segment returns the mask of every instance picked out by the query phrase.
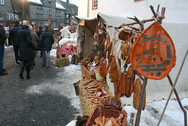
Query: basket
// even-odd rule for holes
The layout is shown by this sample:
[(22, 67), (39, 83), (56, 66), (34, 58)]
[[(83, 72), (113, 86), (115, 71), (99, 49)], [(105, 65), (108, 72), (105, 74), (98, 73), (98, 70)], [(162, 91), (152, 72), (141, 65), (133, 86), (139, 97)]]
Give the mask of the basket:
[[(92, 126), (92, 123), (93, 125), (95, 120), (99, 115), (104, 116), (108, 118), (112, 117), (116, 118), (119, 117), (119, 116), (121, 112), (117, 110), (112, 107), (106, 106), (96, 106), (94, 110), (90, 116), (86, 124), (86, 126)], [(122, 126), (126, 126), (127, 113), (125, 112), (122, 123)]]
[(78, 82), (74, 83), (73, 83), (77, 97), (79, 94), (79, 87), (80, 79)]
[(99, 67), (94, 67), (95, 74), (96, 78), (96, 80), (103, 81), (104, 79), (105, 78), (101, 76), (99, 72)]

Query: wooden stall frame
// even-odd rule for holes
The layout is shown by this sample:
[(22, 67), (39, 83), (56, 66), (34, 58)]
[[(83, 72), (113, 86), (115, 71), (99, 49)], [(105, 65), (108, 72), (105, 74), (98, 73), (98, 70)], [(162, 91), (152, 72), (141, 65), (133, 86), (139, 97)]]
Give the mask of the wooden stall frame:
[[(133, 25), (136, 24), (139, 24), (141, 28), (141, 30), (143, 30), (143, 26), (142, 22), (143, 23), (154, 21), (159, 21), (157, 22), (162, 23), (162, 19), (166, 18), (165, 17), (164, 14), (165, 16), (165, 8), (163, 7), (161, 11), (161, 15), (159, 15), (159, 9), (160, 5), (158, 5), (156, 13), (154, 10), (153, 6), (151, 4), (150, 8), (154, 16), (152, 17), (154, 18), (148, 19), (147, 19), (140, 21), (139, 20), (136, 16), (133, 18), (128, 18), (131, 19), (135, 20), (135, 22), (129, 23), (125, 23), (117, 27), (117, 26), (108, 25), (107, 23), (103, 23), (108, 27), (114, 27), (116, 29), (120, 29), (124, 26), (132, 27), (130, 28), (137, 29), (131, 26)], [(183, 107), (178, 95), (177, 90), (175, 88), (176, 83), (180, 73), (184, 64), (185, 59), (187, 55), (187, 51), (186, 53), (182, 63), (181, 67), (177, 76), (174, 84), (173, 84), (171, 79), (169, 75), (167, 75), (167, 77), (171, 86), (172, 86), (172, 88), (169, 96), (164, 109), (157, 126), (159, 126), (161, 120), (167, 106), (169, 100), (171, 96), (173, 91), (175, 92), (175, 95), (178, 101), (180, 107), (184, 114), (184, 125), (187, 126), (187, 115), (186, 111)], [(133, 72), (138, 75), (143, 81), (143, 87), (141, 93), (140, 99), (139, 101), (139, 105), (136, 118), (135, 125), (135, 126), (139, 126), (140, 119), (142, 106), (143, 105), (144, 97), (147, 83), (147, 79), (149, 78), (144, 77), (144, 78), (136, 71)]]

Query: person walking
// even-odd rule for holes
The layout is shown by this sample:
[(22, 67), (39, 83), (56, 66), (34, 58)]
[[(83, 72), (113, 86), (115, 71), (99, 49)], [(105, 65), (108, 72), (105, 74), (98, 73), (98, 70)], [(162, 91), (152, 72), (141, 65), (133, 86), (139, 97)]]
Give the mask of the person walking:
[[(43, 31), (43, 26), (39, 26), (39, 31), (37, 33), (39, 39), (40, 37), (40, 36)], [(42, 51), (40, 49), (40, 57), (42, 57)]]
[(2, 24), (0, 24), (0, 76), (9, 74), (6, 72), (6, 69), (3, 69), (3, 65), (4, 53), (4, 47), (5, 41), (7, 38), (6, 33)]
[(28, 21), (24, 20), (23, 22), (23, 26), (21, 28), (18, 32), (18, 38), (20, 50), (19, 49), (20, 55), (20, 60), (22, 61), (22, 65), (20, 70), (19, 77), (22, 79), (24, 79), (23, 74), (25, 68), (27, 72), (26, 78), (29, 79), (30, 79), (30, 71), (31, 63), (34, 57), (34, 54), (33, 49), (35, 49), (36, 48), (32, 42), (31, 34), (28, 27)]
[[(30, 24), (29, 29), (31, 34), (32, 42), (35, 47), (37, 47), (38, 41), (38, 37), (36, 32), (36, 28), (35, 30)], [(33, 52), (34, 50), (34, 58), (32, 64), (34, 67), (35, 65), (35, 59), (37, 52), (34, 48)]]
[(52, 48), (52, 44), (54, 43), (54, 39), (52, 34), (53, 33), (49, 32), (49, 26), (47, 25), (45, 25), (45, 29), (44, 32), (42, 32), (41, 36), (40, 34), (39, 45), (37, 45), (41, 48), (42, 52), (43, 62), (43, 66), (47, 68), (49, 68), (50, 60), (50, 52)]
[(18, 55), (19, 49), (19, 45), (18, 40), (17, 33), (20, 28), (19, 23), (20, 22), (16, 21), (14, 26), (15, 27), (11, 28), (9, 36), (9, 40), (10, 42), (8, 43), (13, 43), (13, 49), (14, 51), (16, 64), (19, 65), (20, 64), (19, 59), (19, 53)]

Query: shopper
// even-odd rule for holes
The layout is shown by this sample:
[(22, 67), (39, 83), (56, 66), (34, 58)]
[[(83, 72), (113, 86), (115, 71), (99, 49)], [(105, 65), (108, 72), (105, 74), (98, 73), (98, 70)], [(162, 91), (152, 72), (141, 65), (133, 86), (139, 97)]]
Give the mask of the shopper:
[(14, 52), (16, 64), (19, 65), (20, 64), (19, 57), (19, 52), (18, 54), (19, 50), (19, 46), (17, 34), (19, 29), (20, 29), (19, 23), (20, 22), (16, 21), (14, 26), (15, 27), (11, 28), (10, 32), (9, 37), (10, 42), (8, 42), (13, 44), (13, 46)]
[(3, 66), (4, 52), (4, 48), (5, 40), (7, 39), (6, 34), (6, 33), (2, 24), (0, 24), (0, 76), (5, 75), (7, 75), (8, 74), (4, 68), (3, 70)]
[(34, 57), (34, 53), (33, 49), (37, 49), (36, 48), (32, 42), (31, 34), (28, 27), (28, 21), (24, 20), (23, 22), (23, 26), (21, 28), (18, 32), (18, 38), (20, 50), (20, 60), (22, 61), (22, 65), (20, 71), (19, 77), (22, 79), (24, 79), (23, 74), (25, 67), (27, 72), (26, 78), (29, 79), (30, 79), (30, 69), (32, 61)]
[[(30, 24), (29, 29), (31, 34), (32, 42), (33, 43), (35, 47), (37, 47), (38, 41), (38, 37), (36, 32), (36, 28), (35, 30)], [(33, 52), (34, 50), (34, 56), (35, 56), (32, 62), (32, 66), (35, 66), (35, 59), (37, 52), (38, 51), (34, 49)]]
[(43, 66), (47, 68), (49, 68), (50, 58), (50, 52), (52, 48), (52, 44), (54, 43), (54, 39), (52, 34), (49, 30), (49, 26), (47, 25), (45, 25), (45, 29), (44, 32), (42, 32), (41, 36), (40, 34), (39, 45), (37, 45), (41, 48), (42, 52), (43, 62)]

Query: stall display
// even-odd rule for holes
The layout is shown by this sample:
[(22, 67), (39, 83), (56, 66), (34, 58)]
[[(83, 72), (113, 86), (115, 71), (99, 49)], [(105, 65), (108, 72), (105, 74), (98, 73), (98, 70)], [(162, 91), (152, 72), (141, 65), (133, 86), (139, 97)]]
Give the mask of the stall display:
[[(175, 48), (171, 38), (165, 30), (161, 25), (162, 20), (164, 17), (165, 10), (163, 7), (160, 17), (158, 12), (155, 12), (152, 6), (150, 6), (151, 10), (155, 17), (141, 21), (135, 16), (134, 18), (128, 18), (136, 21), (131, 23), (124, 23), (119, 26), (115, 26), (109, 25), (103, 20), (98, 20), (97, 31), (94, 36), (95, 41), (93, 41), (94, 51), (100, 48), (103, 49), (104, 57), (91, 57), (93, 60), (93, 62), (86, 57), (85, 58), (82, 63), (82, 67), (86, 72), (81, 72), (84, 74), (82, 78), (87, 78), (88, 83), (83, 85), (85, 91), (87, 95), (82, 99), (92, 104), (92, 109), (88, 108), (83, 109), (86, 111), (93, 110), (86, 114), (90, 115), (90, 116), (87, 122), (86, 126), (102, 126), (113, 125), (124, 126), (127, 124), (122, 122), (122, 120), (126, 120), (126, 112), (123, 113), (124, 117), (121, 121), (117, 121), (122, 115), (121, 111), (115, 107), (109, 108), (102, 103), (108, 99), (109, 94), (104, 92), (105, 90), (102, 85), (106, 84), (105, 78), (109, 73), (109, 78), (113, 85), (114, 93), (114, 97), (119, 98), (123, 96), (129, 98), (133, 93), (133, 107), (137, 110), (137, 118), (135, 124), (138, 126), (140, 117), (141, 111), (145, 109), (146, 101), (146, 92), (145, 90), (148, 78), (158, 80), (170, 75), (167, 75), (175, 65), (176, 61), (176, 57)], [(91, 80), (91, 68), (94, 69), (95, 74), (95, 81)], [(146, 22), (150, 22), (153, 21), (155, 22), (145, 29), (143, 24)], [(88, 72), (88, 64), (93, 63), (93, 68), (91, 66)], [(138, 24), (139, 27), (134, 27), (133, 24)], [(176, 96), (178, 99), (178, 95), (176, 92)], [(112, 28), (115, 30), (108, 30)], [(179, 103), (181, 107), (181, 102), (179, 102)]]

